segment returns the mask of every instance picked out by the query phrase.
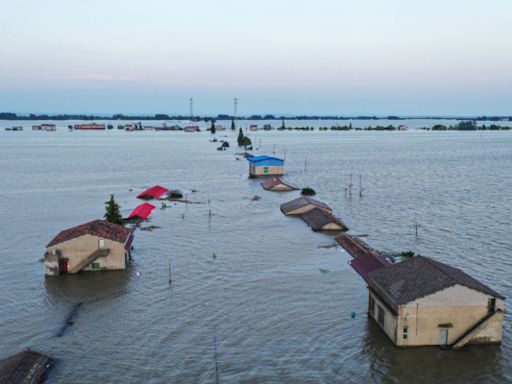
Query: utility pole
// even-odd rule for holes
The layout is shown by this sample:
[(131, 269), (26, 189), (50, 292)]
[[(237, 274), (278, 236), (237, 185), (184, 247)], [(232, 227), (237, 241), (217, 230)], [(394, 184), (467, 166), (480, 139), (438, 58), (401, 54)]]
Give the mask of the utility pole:
[(172, 280), (171, 267), (171, 263), (169, 259), (169, 269), (168, 274), (169, 272), (168, 277), (168, 281), (169, 285), (172, 285)]
[(190, 122), (192, 126), (193, 116), (193, 98), (190, 98)]
[(419, 236), (418, 231), (418, 229), (422, 227), (421, 226), (419, 223), (415, 222), (414, 221), (413, 227), (415, 230), (415, 234), (416, 240)]
[(349, 193), (349, 197), (352, 197), (352, 185), (353, 187), (352, 178), (352, 174), (350, 174), (349, 177), (349, 184), (348, 189)]
[(359, 175), (359, 196), (362, 197), (363, 195), (362, 179), (362, 175)]

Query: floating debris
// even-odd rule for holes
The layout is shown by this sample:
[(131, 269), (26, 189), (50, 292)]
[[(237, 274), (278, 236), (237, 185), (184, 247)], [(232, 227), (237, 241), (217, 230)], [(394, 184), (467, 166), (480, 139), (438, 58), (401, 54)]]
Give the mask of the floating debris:
[(254, 201), (258, 201), (262, 199), (261, 196), (256, 195), (250, 200)]
[(141, 227), (140, 230), (143, 231), (150, 231), (150, 232), (154, 230), (155, 229), (161, 228), (159, 226), (151, 225), (146, 227)]
[(327, 269), (326, 269), (320, 269), (318, 270), (322, 273), (327, 273), (331, 271)]
[(66, 319), (64, 324), (59, 331), (55, 336), (58, 337), (62, 337), (65, 333), (67, 329), (71, 326), (75, 324), (75, 319), (77, 315), (79, 309), (82, 305), (81, 301), (73, 306)]
[(336, 248), (338, 246), (337, 242), (333, 242), (333, 243), (325, 245), (321, 245), (317, 246), (317, 248), (321, 248), (325, 249)]

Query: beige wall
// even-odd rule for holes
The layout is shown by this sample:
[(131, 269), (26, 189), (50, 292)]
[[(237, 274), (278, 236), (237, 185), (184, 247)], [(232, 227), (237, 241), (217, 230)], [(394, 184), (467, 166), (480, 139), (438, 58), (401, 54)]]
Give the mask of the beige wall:
[[(451, 323), (454, 327), (448, 327), (448, 340), (447, 344), (451, 344), (479, 321), (487, 315), (488, 300), (493, 297), (458, 284), (442, 291), (419, 299), (399, 307), (399, 313), (396, 317), (386, 308), (385, 318), (394, 317), (395, 321), (391, 320), (389, 324), (385, 324), (385, 332), (397, 346), (416, 346), (439, 345), (441, 328), (438, 324), (447, 324)], [(476, 333), (471, 342), (480, 343), (493, 343), (500, 342), (502, 337), (502, 314), (497, 314)], [(504, 310), (504, 302), (496, 298), (496, 308)], [(382, 303), (370, 290), (370, 295), (378, 304)], [(407, 338), (403, 338), (403, 329), (406, 325), (408, 327)], [(373, 316), (377, 322), (377, 310)]]
[[(488, 300), (493, 297), (461, 285), (456, 285), (441, 291), (419, 299), (400, 307), (398, 323), (398, 331), (397, 345), (405, 346), (410, 345), (440, 345), (440, 329), (439, 324), (454, 324), (448, 328), (448, 344), (451, 344), (475, 324), (487, 315), (488, 307)], [(497, 325), (494, 319), (491, 328), (482, 330), (483, 334), (490, 336), (488, 342), (501, 342), (501, 324)], [(403, 340), (401, 328), (406, 325), (409, 327), (408, 340)], [(496, 299), (496, 308), (504, 310), (504, 301)]]
[(378, 308), (381, 307), (384, 311), (384, 326), (383, 331), (386, 333), (393, 343), (395, 343), (396, 335), (397, 318), (385, 304), (374, 294), (370, 290), (369, 295), (375, 302), (375, 307), (373, 312), (371, 312), (369, 307), (369, 313), (372, 318), (380, 325), (378, 321)]
[(287, 213), (287, 215), (301, 215), (315, 208), (318, 208), (330, 213), (331, 212), (330, 210), (319, 207), (316, 206), (312, 204), (308, 204), (308, 205), (302, 207), (294, 210)]
[(292, 190), (289, 186), (282, 184), (278, 184), (271, 189), (274, 191), (288, 191)]
[[(78, 237), (47, 248), (47, 253), (53, 253), (54, 250), (60, 250), (63, 258), (68, 258), (68, 267), (70, 271), (83, 260), (96, 250), (98, 250), (100, 237), (91, 235), (85, 235)], [(110, 252), (107, 256), (96, 259), (95, 262), (100, 264), (100, 269), (125, 269), (125, 253), (124, 244), (107, 239), (104, 239), (106, 248), (110, 249)], [(85, 271), (92, 270), (89, 265), (83, 269)]]
[(321, 229), (329, 231), (330, 230), (335, 231), (339, 231), (343, 229), (341, 226), (335, 223), (330, 223), (323, 226), (323, 228)]
[[(284, 166), (250, 166), (250, 167), (249, 171), (251, 176), (259, 176), (278, 175), (283, 175), (284, 173)], [(268, 172), (266, 174), (264, 171), (265, 168), (268, 168)]]

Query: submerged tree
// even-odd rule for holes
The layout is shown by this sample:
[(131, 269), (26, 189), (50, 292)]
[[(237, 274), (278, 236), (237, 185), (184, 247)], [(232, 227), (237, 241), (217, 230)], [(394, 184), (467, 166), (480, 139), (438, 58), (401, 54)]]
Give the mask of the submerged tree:
[(215, 124), (215, 120), (213, 118), (211, 121), (211, 126), (210, 130), (212, 134), (215, 134), (216, 132)]
[(111, 195), (109, 201), (105, 202), (106, 207), (106, 211), (104, 217), (106, 221), (116, 224), (120, 224), (121, 225), (123, 224), (123, 220), (122, 216), (120, 212), (120, 207), (118, 203), (114, 200), (114, 195)]
[(242, 128), (239, 129), (238, 139), (237, 139), (239, 147), (240, 146), (244, 145), (243, 144), (244, 137), (245, 137), (243, 133)]
[(231, 128), (232, 130), (236, 130), (235, 121), (233, 117), (231, 124)]

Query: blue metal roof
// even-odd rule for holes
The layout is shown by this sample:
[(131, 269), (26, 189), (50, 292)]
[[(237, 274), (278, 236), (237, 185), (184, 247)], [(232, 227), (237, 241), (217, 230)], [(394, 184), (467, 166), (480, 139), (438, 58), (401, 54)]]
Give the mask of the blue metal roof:
[(256, 166), (280, 166), (284, 165), (284, 160), (282, 159), (270, 156), (262, 155), (264, 156), (252, 156), (247, 158), (251, 165)]

